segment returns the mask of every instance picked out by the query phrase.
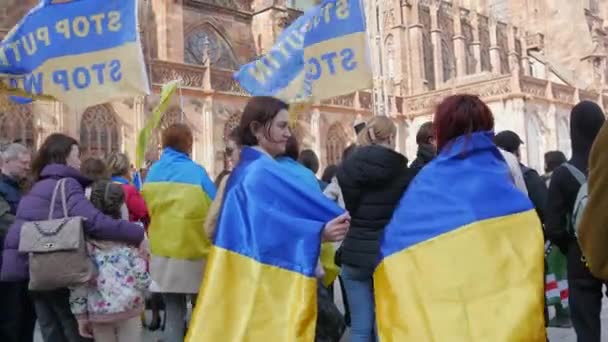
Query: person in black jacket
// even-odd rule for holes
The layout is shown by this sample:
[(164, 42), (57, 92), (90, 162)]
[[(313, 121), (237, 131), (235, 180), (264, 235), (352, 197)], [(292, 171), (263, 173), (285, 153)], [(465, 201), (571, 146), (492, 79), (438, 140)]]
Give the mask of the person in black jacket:
[[(28, 282), (0, 282), (0, 341), (7, 342), (29, 342), (33, 341), (36, 318), (34, 307), (28, 291)], [(30, 151), (23, 145), (14, 142), (5, 147), (2, 153), (2, 166), (0, 176), (0, 252), (4, 244), (4, 238), (14, 220), (23, 191), (20, 183), (28, 177), (31, 159)]]
[(436, 150), (434, 137), (433, 124), (432, 122), (425, 122), (420, 128), (416, 136), (416, 140), (418, 147), (417, 156), (415, 160), (411, 163), (410, 168), (419, 170), (434, 159), (437, 153)]
[(341, 277), (343, 281), (351, 319), (351, 342), (367, 342), (375, 340), (375, 328), (372, 274), (378, 258), (382, 233), (402, 195), (412, 177), (407, 167), (407, 158), (394, 150), (396, 130), (394, 123), (386, 117), (380, 116), (373, 118), (359, 134), (358, 140), (360, 144), (348, 158), (344, 160), (337, 172), (337, 178), (343, 193), (346, 208), (351, 215), (351, 227), (341, 247), (338, 258), (342, 266)]
[[(602, 291), (603, 281), (594, 277), (586, 266), (577, 241), (574, 236), (570, 220), (573, 210), (577, 194), (581, 185), (565, 166), (561, 166), (554, 170), (550, 184), (546, 209), (545, 227), (547, 236), (567, 257), (567, 267), (569, 290), (569, 304), (572, 322), (579, 342), (600, 342), (601, 330), (600, 314), (602, 303)], [(586, 175), (588, 171), (588, 161), (591, 148), (596, 137), (605, 120), (604, 114), (598, 105), (589, 101), (583, 101), (572, 109), (570, 121), (570, 128), (572, 151), (572, 157), (568, 163), (575, 167)]]
[(544, 214), (547, 196), (547, 188), (543, 180), (536, 170), (530, 168), (521, 163), (521, 156), (520, 147), (523, 143), (520, 137), (513, 131), (506, 130), (496, 134), (494, 141), (497, 146), (506, 151), (511, 153), (517, 157), (519, 161), (522, 173), (528, 194), (532, 202), (541, 221), (544, 222)]

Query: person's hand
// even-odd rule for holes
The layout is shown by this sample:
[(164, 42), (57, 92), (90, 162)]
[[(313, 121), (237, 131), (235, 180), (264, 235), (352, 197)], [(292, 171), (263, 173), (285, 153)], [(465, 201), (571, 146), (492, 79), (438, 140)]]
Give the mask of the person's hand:
[(91, 324), (88, 320), (78, 320), (78, 327), (79, 333), (82, 337), (89, 338), (93, 338), (93, 332)]
[(348, 213), (344, 213), (328, 222), (325, 226), (322, 233), (322, 237), (323, 241), (336, 242), (344, 240), (350, 226), (350, 216)]

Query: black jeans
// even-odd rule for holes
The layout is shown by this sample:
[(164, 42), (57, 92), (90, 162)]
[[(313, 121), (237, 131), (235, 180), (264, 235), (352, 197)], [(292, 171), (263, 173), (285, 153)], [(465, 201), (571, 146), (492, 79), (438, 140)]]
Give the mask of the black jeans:
[(569, 279), (569, 303), (572, 323), (576, 333), (578, 342), (601, 342), (601, 318), (602, 300), (603, 294), (602, 290), (603, 282), (595, 277), (591, 276), (587, 278)]
[(578, 342), (601, 342), (601, 313), (604, 281), (593, 276), (583, 261), (581, 251), (577, 241), (571, 241), (568, 247), (567, 254), (567, 265), (569, 292), (569, 304), (571, 320), (576, 333)]
[(27, 286), (27, 282), (0, 282), (0, 341), (13, 342), (32, 342), (33, 340), (36, 318), (33, 303), (30, 297)]
[(65, 289), (50, 291), (39, 291), (31, 292), (42, 335), (45, 342), (93, 342), (91, 340), (84, 338), (79, 335), (77, 322), (70, 310), (69, 299), (69, 290)]

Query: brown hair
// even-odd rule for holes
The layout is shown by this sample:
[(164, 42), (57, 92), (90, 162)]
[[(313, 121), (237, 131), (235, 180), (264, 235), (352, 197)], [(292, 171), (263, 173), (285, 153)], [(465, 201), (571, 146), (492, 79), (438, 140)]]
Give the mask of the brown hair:
[(187, 154), (191, 153), (192, 146), (193, 142), (193, 134), (190, 128), (186, 124), (180, 123), (175, 123), (170, 126), (163, 131), (162, 136), (162, 145), (163, 149), (168, 147)]
[(387, 141), (390, 137), (396, 135), (396, 126), (391, 119), (385, 116), (376, 116), (371, 119), (361, 131), (358, 136), (357, 139), (360, 145), (368, 145), (380, 143)]
[(107, 167), (103, 160), (96, 158), (88, 158), (82, 162), (81, 167), (81, 171), (82, 175), (94, 181), (105, 180), (110, 180), (110, 175), (108, 171)]
[(35, 182), (40, 178), (40, 174), (45, 167), (50, 164), (66, 164), (68, 156), (69, 156), (72, 150), (73, 146), (78, 146), (77, 140), (64, 134), (58, 133), (53, 133), (47, 137), (41, 146), (32, 162), (31, 170)]
[(238, 128), (239, 129), (237, 143), (242, 146), (254, 146), (258, 144), (257, 139), (254, 134), (255, 125), (262, 125), (266, 130), (266, 136), (269, 137), (269, 132), (272, 121), (281, 110), (288, 110), (290, 105), (276, 98), (264, 96), (258, 96), (250, 99), (245, 108)]

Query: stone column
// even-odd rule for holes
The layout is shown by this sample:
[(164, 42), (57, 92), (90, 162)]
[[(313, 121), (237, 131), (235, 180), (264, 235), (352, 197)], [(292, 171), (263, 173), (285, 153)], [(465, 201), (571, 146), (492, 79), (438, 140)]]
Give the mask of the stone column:
[(151, 0), (152, 9), (154, 12), (157, 25), (157, 42), (158, 46), (157, 50), (159, 59), (164, 60), (168, 60), (178, 62), (183, 62), (184, 42), (183, 19), (183, 9), (182, 0)]
[(412, 0), (408, 12), (409, 31), (410, 49), (409, 68), (411, 72), (411, 80), (412, 84), (411, 88), (413, 93), (420, 93), (424, 91), (424, 82), (425, 78), (424, 71), (423, 36), (422, 33), (423, 27), (419, 19), (419, 13), (418, 8), (419, 4), (419, 0)]
[(500, 47), (498, 46), (497, 35), (497, 22), (495, 17), (491, 16), (489, 18), (490, 46), (490, 49), (489, 49), (492, 73), (499, 74), (501, 73), (500, 50)]
[(461, 16), (460, 1), (454, 0), (453, 5), (453, 11), (454, 33), (453, 39), (456, 64), (456, 76), (459, 78), (463, 78), (466, 74), (466, 42), (462, 30)]
[(473, 34), (473, 40), (472, 44), (473, 52), (475, 60), (475, 73), (481, 73), (481, 46), (479, 30), (479, 13), (472, 13), (471, 18), (472, 18), (471, 22)]
[(310, 117), (310, 132), (314, 139), (312, 145), (312, 150), (316, 153), (321, 161), (321, 143), (320, 136), (321, 138), (320, 125), (320, 111), (318, 107), (312, 109)]
[[(443, 60), (441, 44), (441, 31), (438, 24), (438, 16), (440, 5), (440, 1), (432, 1), (430, 6), (431, 26), (431, 38), (433, 49), (433, 57), (435, 80), (435, 87), (439, 88), (440, 85), (444, 83), (443, 66)], [(421, 64), (422, 68), (425, 64)]]
[(527, 38), (527, 33), (528, 32), (524, 31), (518, 37), (521, 43), (522, 49), (521, 47), (522, 53), (521, 57), (522, 63), (522, 71), (524, 75), (529, 76), (530, 74), (530, 60), (528, 54)]
[(507, 32), (508, 54), (509, 64), (510, 70), (519, 72), (519, 55), (517, 51), (515, 46), (516, 38), (516, 33), (517, 29), (510, 24), (507, 27)]
[(213, 115), (213, 100), (212, 96), (207, 96), (203, 101), (201, 127), (202, 133), (200, 137), (200, 141), (201, 153), (199, 158), (206, 170), (210, 173), (215, 172), (215, 161), (214, 154), (215, 156), (213, 133), (214, 124)]

